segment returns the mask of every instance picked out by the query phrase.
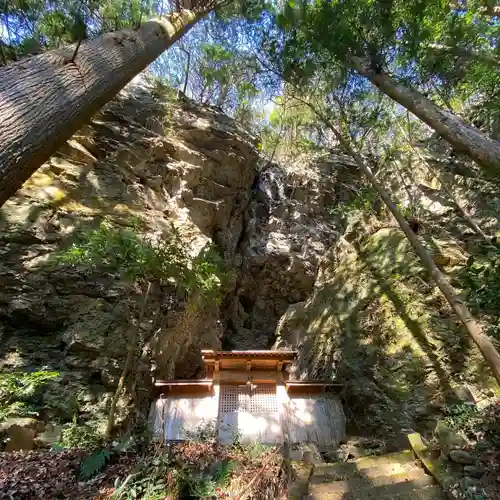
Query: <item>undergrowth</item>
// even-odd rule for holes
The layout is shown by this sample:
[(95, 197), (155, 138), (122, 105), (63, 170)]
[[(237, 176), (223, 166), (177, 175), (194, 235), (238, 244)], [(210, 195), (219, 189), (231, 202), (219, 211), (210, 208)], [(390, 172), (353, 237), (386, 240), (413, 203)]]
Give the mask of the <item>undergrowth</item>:
[(483, 408), (479, 408), (475, 405), (465, 404), (454, 405), (446, 409), (446, 422), (452, 428), (464, 434), (470, 440), (474, 442), (485, 442), (497, 448), (500, 448), (500, 428), (499, 424), (500, 418), (500, 401), (496, 401)]
[(59, 377), (59, 373), (46, 371), (38, 371), (36, 372), (20, 372), (4, 373), (0, 374), (0, 422), (9, 418), (16, 417), (37, 417), (44, 407), (33, 402), (32, 399), (36, 392), (48, 382)]
[(62, 430), (60, 442), (58, 444), (60, 449), (80, 449), (90, 451), (95, 451), (100, 446), (102, 439), (100, 433), (96, 430), (96, 425), (90, 422), (86, 422), (82, 424), (78, 423), (76, 415), (75, 415), (72, 422), (65, 424)]
[(489, 324), (488, 333), (500, 341), (500, 244), (494, 237), (491, 242), (485, 243), (481, 246), (477, 254), (470, 257), (467, 262), (459, 271), (457, 275), (458, 284), (465, 292), (468, 304), (474, 313), (482, 313), (489, 316)]
[(71, 246), (57, 255), (58, 262), (85, 267), (91, 269), (106, 269), (133, 281), (150, 281), (162, 284), (175, 284), (181, 291), (188, 292), (197, 291), (205, 298), (220, 302), (220, 290), (224, 276), (222, 260), (213, 247), (206, 247), (196, 258), (191, 258), (186, 251), (186, 246), (177, 230), (173, 227), (167, 238), (156, 240), (149, 239), (138, 234), (136, 228), (117, 227), (105, 220), (97, 229), (80, 234)]
[(234, 463), (229, 460), (224, 460), (205, 470), (198, 470), (192, 467), (183, 466), (179, 463), (180, 457), (161, 451), (152, 456), (144, 458), (137, 466), (133, 472), (122, 479), (118, 479), (115, 483), (115, 491), (111, 498), (115, 500), (130, 500), (138, 498), (149, 500), (162, 500), (168, 495), (173, 498), (220, 498), (224, 488), (228, 485), (231, 475), (234, 469)]
[(329, 215), (333, 217), (338, 217), (344, 221), (347, 224), (351, 223), (369, 213), (373, 212), (374, 203), (377, 198), (377, 193), (372, 187), (367, 186), (362, 188), (359, 192), (351, 201), (335, 205), (328, 210)]
[(175, 88), (164, 78), (156, 76), (150, 76), (149, 79), (152, 86), (152, 94), (159, 102), (163, 106), (162, 113), (161, 122), (165, 135), (171, 130), (174, 122), (173, 119), (175, 107), (178, 105), (178, 90)]

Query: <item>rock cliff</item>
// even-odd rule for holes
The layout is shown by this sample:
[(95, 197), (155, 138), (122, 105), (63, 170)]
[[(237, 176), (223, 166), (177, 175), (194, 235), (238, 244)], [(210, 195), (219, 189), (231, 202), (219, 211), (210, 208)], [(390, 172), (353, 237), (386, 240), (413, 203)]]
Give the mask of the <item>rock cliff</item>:
[[(121, 376), (126, 386), (118, 393), (116, 425), (128, 426), (143, 418), (151, 392), (151, 378), (190, 378), (203, 376), (200, 349), (225, 347), (230, 349), (267, 348), (273, 344), (278, 320), (290, 305), (307, 299), (312, 290), (320, 258), (340, 234), (330, 214), (332, 206), (340, 202), (344, 192), (341, 177), (351, 177), (351, 163), (342, 155), (320, 160), (308, 158), (283, 166), (265, 162), (256, 149), (257, 139), (217, 109), (196, 105), (155, 81), (139, 77), (36, 172), (17, 194), (1, 208), (0, 313), (1, 348), (0, 365), (4, 373), (48, 371), (60, 374), (24, 400), (40, 419), (65, 423), (77, 415), (81, 422), (91, 418), (101, 431)], [(177, 272), (165, 281), (165, 269), (184, 267), (187, 275)], [(203, 293), (216, 282), (218, 290), (212, 298)], [(202, 277), (193, 284), (187, 283), (196, 269)]]
[(175, 253), (194, 259), (210, 248), (224, 269), (221, 297), (234, 290), (237, 271), (243, 258), (238, 251), (258, 159), (256, 139), (232, 120), (212, 108), (196, 106), (186, 100), (175, 100), (171, 91), (159, 84), (141, 79), (133, 83), (50, 159), (0, 211), (0, 330), (2, 339), (0, 365), (2, 372), (46, 370), (60, 372), (60, 377), (30, 399), (43, 416), (64, 421), (76, 414), (103, 422), (122, 371), (133, 335), (137, 335), (137, 347), (125, 388), (118, 401), (118, 423), (132, 420), (138, 411), (147, 409), (151, 377), (201, 377), (200, 347), (220, 347), (224, 333), (221, 300), (201, 300), (196, 290), (189, 294), (174, 281), (155, 284), (155, 275), (147, 277), (154, 283), (145, 301), (146, 279), (131, 281), (120, 268), (110, 269), (105, 262), (93, 262), (91, 266), (81, 266), (59, 258), (87, 250), (74, 244), (87, 235), (87, 244), (107, 246), (112, 236), (119, 240), (111, 252), (131, 253), (144, 242), (176, 241)]
[[(280, 319), (276, 334), (276, 347), (297, 347), (300, 359), (294, 375), (299, 378), (333, 379), (344, 384), (345, 409), (353, 434), (383, 437), (397, 446), (405, 444), (404, 434), (411, 429), (429, 433), (433, 428), (434, 418), (442, 415), (446, 405), (484, 399), (493, 395), (496, 385), (477, 349), (468, 338), (460, 322), (426, 272), (397, 223), (377, 201), (370, 189), (364, 188), (336, 208), (343, 234), (322, 256), (312, 294), (305, 300), (292, 305)], [(467, 224), (442, 186), (421, 161), (413, 161), (411, 172), (402, 168), (399, 179), (392, 171), (378, 170), (377, 177), (385, 184), (440, 268), (460, 291), (464, 283), (460, 275), (469, 256), (476, 253), (483, 241)], [(455, 197), (488, 235), (494, 236), (500, 228), (495, 213), (498, 198), (494, 185), (456, 175), (456, 162), (443, 161), (444, 152), (426, 159), (431, 164), (439, 167), (442, 175), (453, 189)]]
[[(10, 399), (11, 409), (0, 416), (35, 416), (44, 421), (67, 422), (75, 415), (83, 421), (91, 418), (102, 431), (121, 377), (126, 384), (118, 393), (116, 425), (127, 427), (143, 420), (150, 399), (152, 378), (203, 377), (200, 348), (254, 349), (298, 347), (300, 360), (292, 376), (333, 379), (345, 383), (346, 414), (356, 431), (397, 436), (402, 429), (425, 428), (426, 422), (450, 400), (460, 400), (465, 386), (479, 395), (490, 386), (486, 368), (438, 291), (430, 281), (399, 229), (364, 185), (353, 162), (343, 154), (308, 155), (280, 165), (266, 162), (258, 152), (257, 139), (217, 109), (193, 104), (155, 81), (141, 78), (131, 84), (48, 161), (0, 211), (0, 369), (5, 373), (48, 371), (60, 374), (26, 396), (22, 410)], [(452, 280), (479, 242), (436, 181), (417, 164), (400, 179), (381, 168), (377, 174), (394, 195), (439, 264)], [(457, 163), (443, 161), (443, 151), (428, 160), (454, 182), (456, 197), (472, 201), (466, 208), (491, 236), (498, 228), (495, 214), (499, 202), (493, 188), (457, 173)]]
[(345, 192), (342, 182), (351, 176), (352, 164), (343, 154), (324, 158), (305, 157), (288, 164), (263, 164), (252, 186), (252, 197), (247, 213), (247, 223), (240, 247), (243, 261), (236, 293), (230, 298), (226, 338), (226, 345), (253, 348), (269, 348), (275, 340), (275, 332), (278, 321), (289, 305), (305, 300), (312, 291), (319, 262), (322, 256), (339, 236), (338, 226), (331, 214), (332, 208), (341, 202)]

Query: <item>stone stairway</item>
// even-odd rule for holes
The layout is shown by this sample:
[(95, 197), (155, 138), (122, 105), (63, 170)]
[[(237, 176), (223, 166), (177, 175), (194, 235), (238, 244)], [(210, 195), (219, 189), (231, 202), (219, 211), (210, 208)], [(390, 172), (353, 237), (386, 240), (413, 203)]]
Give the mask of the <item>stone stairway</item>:
[(442, 490), (434, 481), (433, 477), (426, 474), (424, 470), (415, 461), (412, 451), (404, 451), (380, 456), (363, 457), (351, 462), (324, 464), (318, 464), (301, 469), (303, 475), (301, 484), (299, 473), (295, 486), (291, 488), (289, 498), (295, 500), (366, 500), (371, 499), (396, 500), (434, 500), (446, 498)]

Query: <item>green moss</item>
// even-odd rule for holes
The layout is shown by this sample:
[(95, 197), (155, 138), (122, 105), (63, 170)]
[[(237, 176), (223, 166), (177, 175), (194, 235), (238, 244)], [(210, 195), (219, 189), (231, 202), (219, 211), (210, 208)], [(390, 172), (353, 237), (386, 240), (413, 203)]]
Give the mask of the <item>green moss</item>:
[(40, 402), (40, 398), (35, 396), (40, 395), (40, 388), (47, 384), (49, 381), (59, 377), (59, 373), (46, 371), (38, 371), (36, 372), (16, 372), (0, 374), (0, 422), (8, 418), (19, 417), (38, 416), (42, 408)]
[(358, 426), (358, 432), (367, 432), (387, 436), (404, 427), (419, 428), (422, 417), (432, 412), (432, 405), (454, 396), (453, 378), (459, 373), (469, 376), (478, 366), (476, 358), (470, 356), (470, 345), (462, 342), (464, 334), (449, 313), (434, 286), (430, 284), (418, 258), (402, 233), (394, 228), (385, 228), (368, 237), (359, 236), (353, 245), (341, 244), (331, 256), (331, 265), (326, 265), (313, 297), (305, 304), (300, 314), (291, 316), (287, 324), (281, 325), (280, 334), (286, 338), (287, 332), (307, 331), (304, 341), (304, 353), (305, 366), (311, 376), (336, 379), (348, 383), (347, 409)]

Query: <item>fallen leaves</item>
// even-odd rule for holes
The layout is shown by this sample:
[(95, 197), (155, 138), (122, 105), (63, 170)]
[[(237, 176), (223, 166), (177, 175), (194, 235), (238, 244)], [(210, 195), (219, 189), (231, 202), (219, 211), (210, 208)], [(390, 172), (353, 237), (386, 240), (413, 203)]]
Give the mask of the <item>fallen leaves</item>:
[(78, 481), (78, 474), (81, 462), (88, 454), (82, 451), (31, 451), (26, 452), (0, 453), (0, 499), (31, 500), (43, 500), (60, 498), (69, 499), (77, 499), (108, 498), (112, 492), (115, 478), (126, 473), (133, 467), (134, 459), (125, 455), (116, 462), (107, 466), (103, 473), (88, 481)]
[[(153, 450), (143, 455), (128, 454), (114, 455), (101, 472), (90, 480), (84, 481), (78, 476), (82, 461), (89, 455), (85, 451), (53, 451), (41, 450), (25, 452), (0, 453), (0, 500), (15, 500), (82, 499), (103, 500), (111, 497), (115, 490), (114, 485), (118, 476), (122, 480), (134, 471), (148, 464), (152, 467), (150, 473), (154, 472), (154, 459), (160, 450)], [(228, 487), (218, 487), (215, 494), (218, 498), (227, 498), (230, 491), (233, 496), (246, 489), (257, 473), (259, 479), (253, 482), (245, 495), (245, 499), (279, 498), (285, 487), (280, 453), (273, 456), (274, 448), (264, 449), (256, 457), (244, 447), (221, 445), (215, 442), (194, 442), (190, 441), (173, 445), (168, 452), (167, 463), (173, 464), (167, 468), (164, 479), (166, 484), (174, 486), (179, 472), (190, 470), (195, 476), (201, 472), (213, 471), (223, 462), (231, 462), (235, 467), (231, 469)]]

